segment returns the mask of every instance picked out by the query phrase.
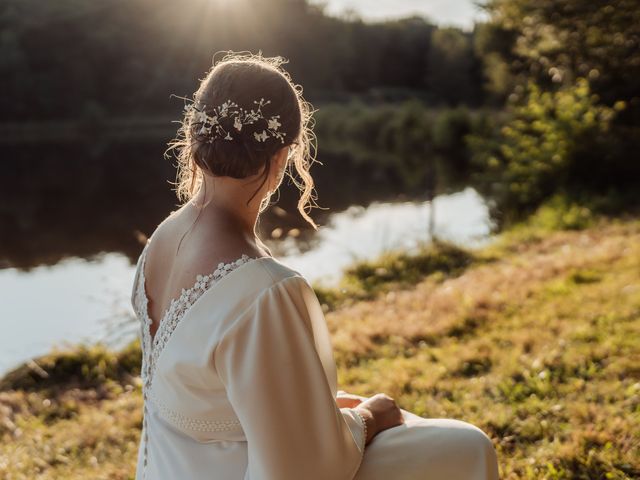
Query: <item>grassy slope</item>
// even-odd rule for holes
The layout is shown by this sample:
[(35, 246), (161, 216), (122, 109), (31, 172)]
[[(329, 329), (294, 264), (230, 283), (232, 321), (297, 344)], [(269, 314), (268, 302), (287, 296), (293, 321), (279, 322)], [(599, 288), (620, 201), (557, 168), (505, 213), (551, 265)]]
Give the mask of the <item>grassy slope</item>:
[[(423, 416), (459, 418), (481, 426), (493, 439), (500, 458), (502, 478), (549, 478), (619, 479), (640, 477), (640, 221), (606, 222), (586, 230), (535, 235), (511, 235), (498, 245), (479, 253), (465, 271), (457, 269), (454, 276), (430, 275), (413, 286), (378, 288), (374, 299), (345, 302), (327, 314), (339, 370), (339, 388), (367, 396), (382, 390), (396, 398), (402, 407)], [(35, 388), (21, 374), (0, 384), (0, 478), (71, 478), (132, 479), (141, 417), (140, 385), (136, 378), (120, 373), (101, 352), (93, 368), (80, 374), (90, 376), (89, 389), (84, 382), (65, 384), (50, 381), (46, 389)]]

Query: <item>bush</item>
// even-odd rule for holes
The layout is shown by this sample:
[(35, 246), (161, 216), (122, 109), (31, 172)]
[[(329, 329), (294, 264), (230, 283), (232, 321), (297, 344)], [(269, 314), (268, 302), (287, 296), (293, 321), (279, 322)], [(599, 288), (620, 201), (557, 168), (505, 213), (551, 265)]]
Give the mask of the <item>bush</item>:
[(606, 150), (610, 126), (616, 110), (597, 104), (597, 97), (591, 94), (588, 82), (579, 78), (575, 85), (553, 92), (543, 92), (535, 84), (529, 84), (524, 103), (514, 108), (508, 121), (503, 125), (489, 125), (485, 134), (472, 134), (467, 139), (473, 153), (472, 160), (478, 171), (476, 177), (484, 193), (494, 200), (504, 223), (522, 218), (537, 208), (545, 199), (562, 190), (582, 190), (583, 184), (577, 185), (573, 181), (580, 169), (580, 163), (586, 151), (593, 158)]
[(550, 231), (561, 230), (581, 230), (587, 228), (593, 224), (594, 216), (591, 210), (587, 207), (571, 201), (564, 195), (557, 194), (538, 208), (528, 221), (529, 225), (532, 227)]
[(414, 285), (426, 277), (432, 275), (437, 275), (443, 278), (458, 275), (473, 263), (476, 259), (472, 253), (455, 245), (441, 241), (437, 241), (421, 247), (419, 251), (413, 254), (402, 251), (385, 253), (375, 260), (366, 260), (357, 262), (346, 269), (337, 288), (326, 288), (319, 286), (313, 287), (321, 303), (327, 308), (332, 309), (347, 300), (351, 301), (374, 298), (378, 293), (386, 291), (391, 288)]
[(9, 372), (0, 381), (0, 391), (13, 390), (38, 391), (50, 388), (67, 388), (73, 386), (84, 388), (94, 388), (103, 384), (108, 381), (126, 382), (131, 376), (139, 376), (141, 355), (139, 342), (135, 341), (119, 352), (113, 352), (103, 345), (99, 344), (91, 346), (81, 345), (68, 350), (51, 353), (28, 362)]

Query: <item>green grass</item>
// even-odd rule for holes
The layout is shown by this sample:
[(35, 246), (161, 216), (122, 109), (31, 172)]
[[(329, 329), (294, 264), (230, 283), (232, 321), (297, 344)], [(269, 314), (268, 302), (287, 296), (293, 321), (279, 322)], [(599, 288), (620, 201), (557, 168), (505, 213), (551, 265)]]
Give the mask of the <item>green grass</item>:
[[(628, 479), (640, 477), (640, 221), (595, 219), (578, 229), (527, 225), (502, 236), (501, 240), (481, 251), (465, 252), (397, 254), (351, 268), (339, 290), (319, 292), (332, 307), (326, 314), (338, 367), (339, 388), (365, 396), (386, 391), (404, 408), (423, 416), (456, 418), (474, 423), (489, 434), (498, 452), (502, 479)], [(47, 374), (45, 379), (26, 366), (0, 380), (0, 478), (17, 479), (133, 478), (141, 415), (138, 344), (132, 344), (126, 351), (113, 353), (97, 347), (47, 356), (37, 362)]]
[(461, 274), (467, 268), (474, 263), (486, 260), (475, 257), (472, 252), (447, 242), (439, 241), (432, 243), (420, 245), (414, 253), (399, 251), (390, 251), (373, 260), (365, 260), (354, 263), (344, 270), (338, 286), (329, 288), (319, 285), (314, 285), (314, 289), (325, 310), (333, 310), (341, 306), (359, 301), (372, 299), (385, 292), (410, 287), (427, 277), (443, 279)]
[(133, 376), (140, 376), (140, 346), (138, 341), (134, 341), (124, 349), (118, 352), (111, 351), (102, 345), (87, 346), (83, 345), (42, 356), (35, 361), (24, 364), (4, 376), (0, 381), (0, 391), (14, 390), (31, 391), (49, 391), (53, 394), (58, 389), (68, 389), (74, 387), (85, 389), (98, 388), (110, 382), (116, 382), (122, 384), (130, 383)]

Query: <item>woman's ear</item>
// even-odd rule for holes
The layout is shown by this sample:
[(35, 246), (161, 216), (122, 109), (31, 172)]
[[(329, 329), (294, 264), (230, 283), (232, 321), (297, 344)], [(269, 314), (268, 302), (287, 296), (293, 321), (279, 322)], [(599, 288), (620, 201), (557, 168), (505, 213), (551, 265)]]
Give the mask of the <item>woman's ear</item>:
[(286, 165), (289, 151), (289, 147), (287, 146), (282, 148), (276, 152), (276, 163), (277, 165), (279, 170), (285, 169)]
[(288, 146), (282, 148), (276, 152), (272, 158), (271, 164), (272, 172), (272, 177), (274, 185), (270, 189), (270, 191), (277, 189), (283, 180), (288, 158), (289, 148)]
[(287, 165), (287, 161), (288, 157), (289, 147), (283, 147), (275, 153), (273, 157), (271, 162), (272, 166), (275, 170), (277, 178), (282, 176)]

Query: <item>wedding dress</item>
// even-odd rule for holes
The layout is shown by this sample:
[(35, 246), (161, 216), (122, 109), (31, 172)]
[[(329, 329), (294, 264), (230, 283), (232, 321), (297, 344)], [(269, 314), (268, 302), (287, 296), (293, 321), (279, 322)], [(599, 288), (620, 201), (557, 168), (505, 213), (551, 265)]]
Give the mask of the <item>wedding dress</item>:
[(152, 339), (145, 287), (144, 267), (148, 241), (138, 259), (131, 300), (140, 324), (144, 413), (136, 473), (137, 480), (490, 480), (498, 479), (497, 457), (490, 440), (482, 430), (466, 422), (449, 419), (426, 419), (402, 409), (405, 423), (381, 432), (365, 447), (365, 427), (362, 417), (352, 408), (337, 408), (337, 378), (329, 334), (320, 304), (309, 282), (299, 273), (272, 257), (240, 257), (234, 262), (219, 265), (214, 273), (197, 277), (196, 283), (171, 302)]

